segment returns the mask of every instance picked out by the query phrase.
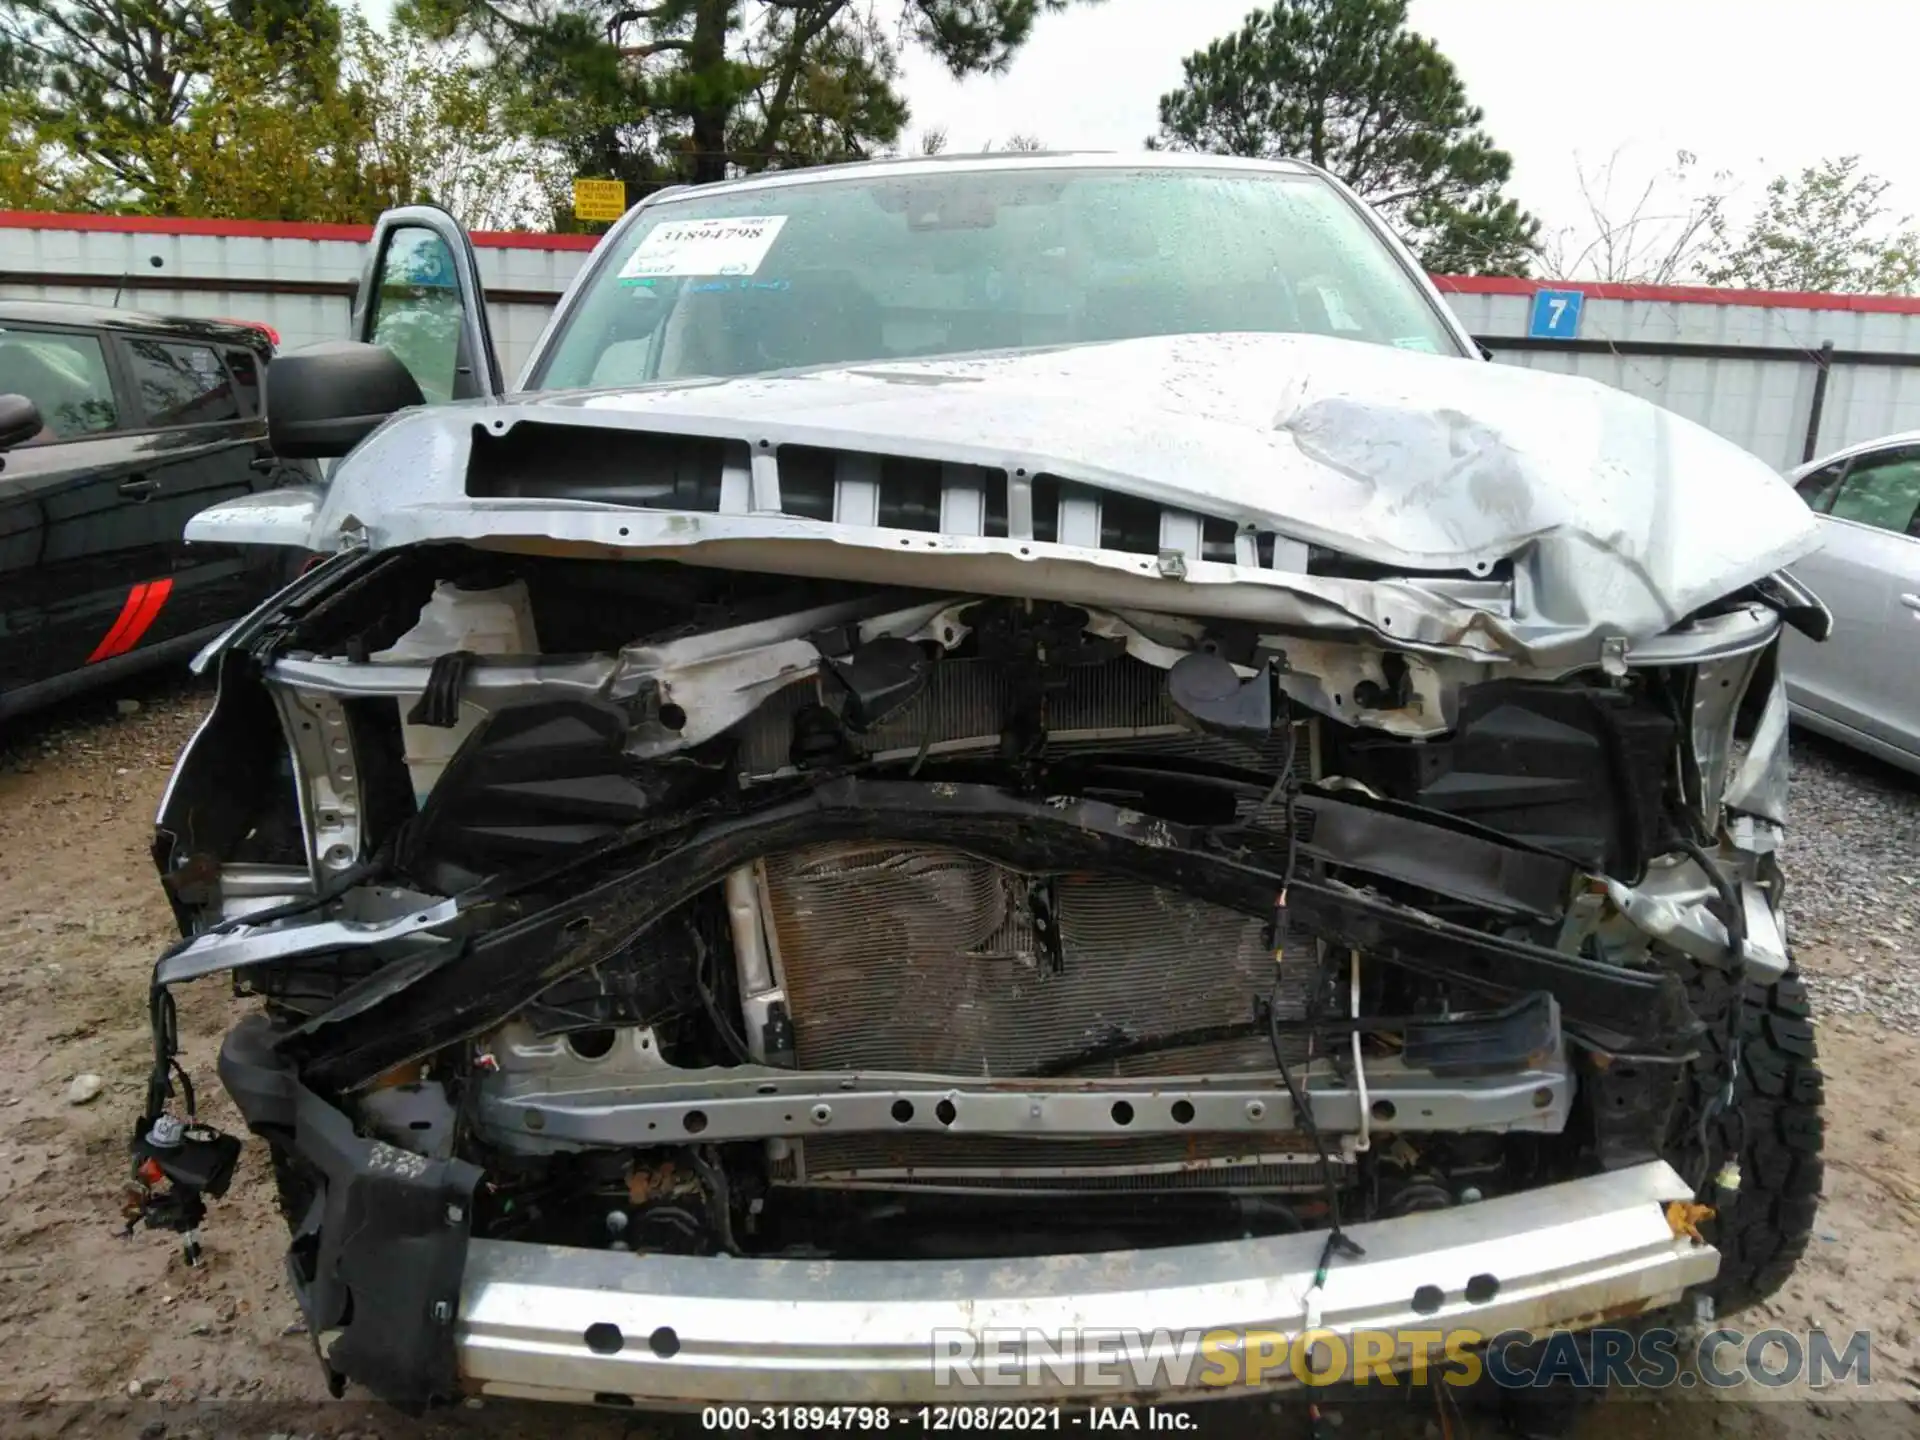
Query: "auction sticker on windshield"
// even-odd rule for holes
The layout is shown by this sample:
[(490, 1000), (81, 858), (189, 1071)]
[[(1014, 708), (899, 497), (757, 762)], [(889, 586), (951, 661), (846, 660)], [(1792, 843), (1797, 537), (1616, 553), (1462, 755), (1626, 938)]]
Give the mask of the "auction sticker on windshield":
[(622, 280), (684, 276), (750, 276), (756, 272), (784, 225), (787, 216), (781, 215), (664, 223), (647, 235), (619, 272)]

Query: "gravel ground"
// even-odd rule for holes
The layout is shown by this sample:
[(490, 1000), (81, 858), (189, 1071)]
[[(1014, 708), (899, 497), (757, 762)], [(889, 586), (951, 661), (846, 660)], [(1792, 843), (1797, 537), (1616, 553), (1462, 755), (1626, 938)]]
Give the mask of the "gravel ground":
[(1783, 859), (1788, 879), (1789, 928), (1815, 999), (1827, 1016), (1869, 1016), (1906, 1035), (1920, 1035), (1920, 916), (1920, 778), (1798, 730), (1794, 733), (1790, 826)]

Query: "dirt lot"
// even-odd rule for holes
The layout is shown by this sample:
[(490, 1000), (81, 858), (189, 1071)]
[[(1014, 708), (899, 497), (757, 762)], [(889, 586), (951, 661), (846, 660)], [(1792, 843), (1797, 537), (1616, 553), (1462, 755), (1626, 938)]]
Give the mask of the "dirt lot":
[[(70, 707), (0, 735), (0, 1056), (0, 1382), (0, 1433), (87, 1435), (421, 1436), (462, 1433), (639, 1437), (663, 1426), (607, 1412), (549, 1412), (497, 1405), (415, 1421), (369, 1403), (329, 1402), (279, 1269), (282, 1238), (261, 1147), (250, 1145), (232, 1194), (214, 1206), (204, 1267), (186, 1270), (170, 1237), (118, 1235), (127, 1128), (138, 1107), (148, 1056), (144, 998), (152, 956), (173, 936), (146, 853), (150, 822), (171, 761), (206, 703), (197, 687), (166, 678)], [(1868, 1392), (1704, 1395), (1697, 1389), (1596, 1407), (1578, 1433), (1610, 1440), (1905, 1435), (1920, 1432), (1920, 1157), (1915, 1154), (1920, 1042), (1874, 1016), (1870, 1004), (1820, 1027), (1830, 1106), (1828, 1185), (1817, 1240), (1798, 1276), (1749, 1326), (1873, 1330), (1872, 1384)], [(221, 1127), (240, 1127), (211, 1070), (218, 1039), (239, 1007), (214, 981), (183, 993), (180, 1011), (186, 1062), (201, 1083), (202, 1114)], [(1870, 996), (1920, 958), (1906, 935), (1878, 947), (1862, 936), (1824, 937), (1802, 956), (1810, 975)], [(1428, 1401), (1334, 1407), (1340, 1433), (1496, 1434), (1491, 1422), (1440, 1417)], [(1856, 786), (1911, 827), (1920, 815), (1920, 787), (1890, 772), (1827, 750), (1816, 757), (1833, 783)], [(1203, 1411), (1200, 1433), (1303, 1433), (1307, 1422), (1298, 1405), (1274, 1414), (1264, 1405)], [(68, 1104), (68, 1085), (82, 1072), (103, 1076), (106, 1089), (89, 1104)], [(1865, 886), (1829, 853), (1822, 884)]]

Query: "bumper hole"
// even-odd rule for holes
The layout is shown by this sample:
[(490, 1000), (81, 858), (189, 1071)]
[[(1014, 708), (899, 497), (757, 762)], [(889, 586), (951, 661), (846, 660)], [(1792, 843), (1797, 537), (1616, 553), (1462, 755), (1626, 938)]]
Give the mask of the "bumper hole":
[(1499, 1280), (1490, 1274), (1480, 1274), (1470, 1278), (1465, 1288), (1465, 1298), (1471, 1303), (1479, 1304), (1491, 1301), (1498, 1295), (1500, 1287)]
[(659, 723), (666, 729), (675, 733), (683, 731), (689, 718), (683, 707), (673, 703), (667, 703), (660, 707), (658, 713)]
[(1413, 1310), (1418, 1314), (1425, 1315), (1437, 1313), (1444, 1304), (1444, 1293), (1438, 1286), (1426, 1285), (1416, 1289), (1411, 1302)]
[(589, 1326), (584, 1333), (585, 1344), (594, 1354), (609, 1355), (619, 1353), (624, 1347), (624, 1334), (618, 1326), (609, 1322), (598, 1322)]
[(1386, 1099), (1380, 1099), (1372, 1102), (1369, 1108), (1371, 1117), (1375, 1120), (1386, 1122), (1394, 1119), (1397, 1112), (1393, 1102)]
[(679, 1352), (680, 1344), (675, 1330), (669, 1326), (660, 1326), (649, 1336), (649, 1347), (656, 1356), (662, 1358), (671, 1358)]
[(910, 1101), (903, 1099), (898, 1099), (892, 1104), (890, 1113), (895, 1121), (902, 1124), (908, 1123), (914, 1117), (914, 1107)]
[(1191, 1123), (1195, 1117), (1195, 1110), (1191, 1102), (1184, 1100), (1175, 1101), (1171, 1108), (1171, 1118), (1177, 1123), (1183, 1125)]
[(614, 1031), (609, 1028), (596, 1028), (575, 1032), (566, 1037), (565, 1045), (576, 1057), (584, 1059), (601, 1059), (612, 1051), (616, 1039)]
[(950, 1100), (943, 1099), (936, 1104), (935, 1113), (936, 1117), (942, 1125), (951, 1126), (957, 1117), (957, 1109)]
[(1121, 1126), (1129, 1125), (1134, 1117), (1134, 1109), (1129, 1102), (1122, 1100), (1114, 1103), (1112, 1107), (1110, 1113), (1115, 1124)]
[(611, 1392), (596, 1392), (592, 1398), (595, 1405), (619, 1408), (633, 1408), (634, 1402), (630, 1396), (623, 1394)]
[(683, 1125), (688, 1134), (697, 1134), (702, 1132), (707, 1128), (708, 1118), (703, 1111), (697, 1109), (688, 1112), (684, 1118)]

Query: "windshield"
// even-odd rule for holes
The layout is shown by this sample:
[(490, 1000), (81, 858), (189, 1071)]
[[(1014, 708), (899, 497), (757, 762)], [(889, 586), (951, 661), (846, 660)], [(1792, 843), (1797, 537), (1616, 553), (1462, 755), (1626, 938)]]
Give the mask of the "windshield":
[(677, 199), (653, 207), (603, 256), (532, 381), (534, 388), (574, 388), (761, 373), (789, 368), (1204, 332), (1251, 331), (1323, 334), (1443, 354), (1461, 353), (1429, 299), (1349, 202), (1316, 175), (1019, 167), (912, 175), (888, 174)]

